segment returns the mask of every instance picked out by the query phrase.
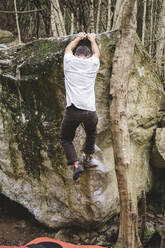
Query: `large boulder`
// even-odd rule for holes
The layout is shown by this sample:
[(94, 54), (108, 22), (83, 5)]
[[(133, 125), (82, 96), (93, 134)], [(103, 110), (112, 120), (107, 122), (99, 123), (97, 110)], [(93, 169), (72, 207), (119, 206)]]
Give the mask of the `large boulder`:
[[(119, 211), (119, 201), (116, 177), (114, 167), (114, 160), (110, 129), (109, 110), (109, 83), (111, 74), (112, 60), (115, 47), (116, 33), (109, 37), (109, 33), (100, 35), (98, 41), (101, 52), (101, 65), (96, 82), (96, 104), (99, 118), (95, 157), (98, 161), (99, 166), (95, 169), (86, 170), (77, 182), (72, 181), (72, 168), (66, 166), (66, 160), (59, 139), (61, 122), (65, 106), (65, 96), (63, 66), (63, 55), (64, 49), (71, 38), (53, 39), (55, 38), (41, 39), (25, 45), (12, 47), (7, 49), (1, 49), (0, 54), (0, 104), (1, 108), (0, 123), (0, 189), (3, 194), (25, 206), (39, 221), (50, 227), (56, 228), (74, 225), (90, 228), (100, 226), (104, 223), (113, 215)], [(137, 40), (134, 58), (133, 68), (129, 83), (128, 96), (129, 129), (131, 137), (132, 165), (135, 169), (137, 192), (138, 196), (142, 189), (149, 190), (151, 183), (150, 157), (151, 143), (154, 131), (161, 117), (160, 109), (164, 103), (164, 94), (163, 87), (153, 68), (148, 56), (143, 49), (139, 41)], [(75, 143), (79, 156), (81, 156), (84, 142), (84, 128), (79, 127), (76, 134)]]

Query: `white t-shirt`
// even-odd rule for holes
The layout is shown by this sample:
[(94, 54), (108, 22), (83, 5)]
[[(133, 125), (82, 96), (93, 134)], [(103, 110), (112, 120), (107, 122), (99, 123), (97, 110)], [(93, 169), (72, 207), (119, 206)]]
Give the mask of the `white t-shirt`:
[(91, 111), (95, 111), (96, 110), (95, 103), (95, 95), (94, 88), (96, 76), (99, 69), (100, 63), (98, 58), (93, 55), (93, 56), (87, 59), (79, 58), (70, 53), (66, 53), (64, 56), (64, 71), (65, 79), (66, 97), (67, 107), (71, 105), (72, 104), (74, 104), (77, 108)]

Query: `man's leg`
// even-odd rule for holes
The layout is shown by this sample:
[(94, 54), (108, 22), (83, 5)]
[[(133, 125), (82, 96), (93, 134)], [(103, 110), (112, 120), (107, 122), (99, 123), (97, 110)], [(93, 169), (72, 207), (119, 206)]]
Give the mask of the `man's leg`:
[(80, 123), (80, 119), (75, 112), (74, 114), (73, 111), (66, 110), (66, 112), (62, 122), (61, 131), (61, 143), (64, 149), (64, 151), (66, 155), (68, 163), (68, 165), (74, 165), (73, 178), (75, 180), (77, 180), (79, 176), (83, 171), (84, 170), (80, 164), (73, 144), (73, 140), (75, 136), (75, 133), (76, 129)]
[(68, 164), (69, 165), (73, 165), (74, 163), (74, 162), (78, 161), (77, 153), (76, 152), (73, 144), (73, 140), (75, 136), (75, 132), (79, 124), (79, 122), (78, 121), (73, 119), (73, 117), (72, 113), (67, 110), (66, 111), (62, 122), (61, 129), (61, 134), (60, 139), (61, 137), (61, 143), (64, 149), (64, 153), (65, 152)]
[(93, 154), (95, 151), (95, 142), (97, 134), (97, 128), (98, 118), (96, 112), (94, 112), (88, 111), (87, 115), (87, 119), (86, 117), (83, 122), (86, 134), (86, 142), (84, 151), (85, 155), (85, 157), (83, 161), (83, 164), (90, 167), (94, 167), (97, 166), (93, 161), (91, 154)]

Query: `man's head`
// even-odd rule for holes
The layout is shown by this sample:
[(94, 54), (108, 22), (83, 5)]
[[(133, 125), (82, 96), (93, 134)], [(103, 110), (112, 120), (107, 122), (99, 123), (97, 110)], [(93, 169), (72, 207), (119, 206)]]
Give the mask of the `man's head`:
[(86, 46), (81, 46), (83, 45), (77, 47), (75, 52), (75, 56), (79, 57), (88, 58), (91, 56), (91, 52), (89, 48)]

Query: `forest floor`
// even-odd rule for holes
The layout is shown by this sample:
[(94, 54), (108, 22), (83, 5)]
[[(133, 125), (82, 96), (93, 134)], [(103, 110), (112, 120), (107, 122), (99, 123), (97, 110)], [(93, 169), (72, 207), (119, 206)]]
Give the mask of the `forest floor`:
[(21, 246), (24, 245), (34, 239), (40, 237), (47, 237), (54, 238), (55, 234), (55, 231), (47, 228), (36, 221), (35, 220), (29, 212), (21, 206), (16, 203), (15, 202), (8, 199), (4, 196), (0, 195), (0, 245), (4, 245), (8, 246), (13, 245)]
[[(48, 228), (36, 221), (33, 216), (29, 213), (27, 209), (23, 208), (21, 205), (10, 200), (6, 197), (0, 194), (0, 246), (2, 245), (11, 246), (15, 245), (16, 246), (22, 246), (36, 238), (41, 237), (45, 237), (54, 238), (57, 231)], [(157, 232), (155, 234), (148, 243), (145, 247), (148, 248), (159, 248), (160, 246), (160, 236)], [(155, 223), (155, 225), (159, 224), (160, 220), (163, 216), (160, 218), (156, 217), (152, 214), (149, 218), (150, 218), (152, 223)]]

